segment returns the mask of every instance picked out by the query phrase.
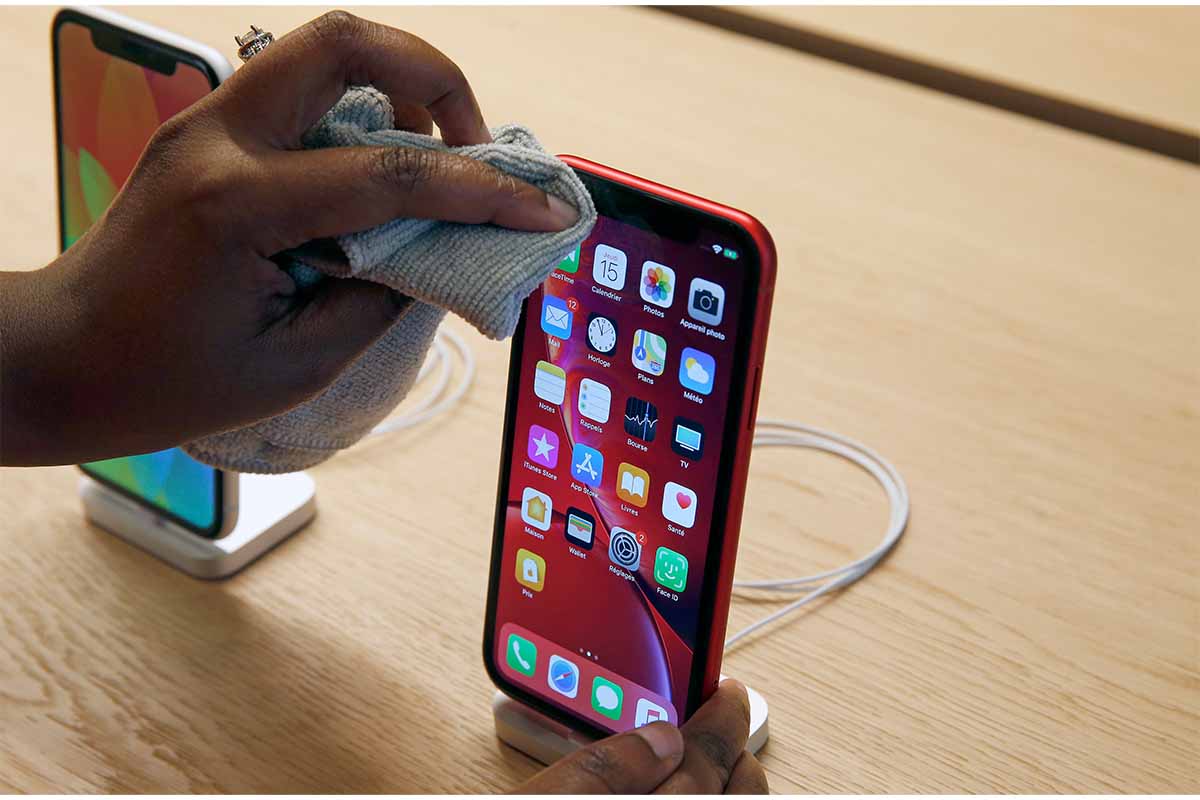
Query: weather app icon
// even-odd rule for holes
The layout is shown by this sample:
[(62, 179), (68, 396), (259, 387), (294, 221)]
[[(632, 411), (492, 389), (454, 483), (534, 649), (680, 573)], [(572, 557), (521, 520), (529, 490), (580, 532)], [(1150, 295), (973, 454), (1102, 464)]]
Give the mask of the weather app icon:
[(679, 373), (679, 380), (682, 386), (699, 394), (708, 395), (713, 391), (715, 368), (715, 361), (713, 357), (701, 351), (688, 347), (682, 351)]

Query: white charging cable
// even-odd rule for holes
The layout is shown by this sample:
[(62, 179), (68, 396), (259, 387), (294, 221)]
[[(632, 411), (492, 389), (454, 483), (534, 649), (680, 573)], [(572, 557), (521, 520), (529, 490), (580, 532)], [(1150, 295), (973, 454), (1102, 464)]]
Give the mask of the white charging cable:
[[(834, 433), (788, 421), (759, 420), (753, 442), (753, 447), (783, 447), (817, 449), (845, 458), (873, 476), (887, 494), (890, 504), (888, 527), (879, 545), (863, 557), (835, 569), (801, 577), (734, 582), (735, 591), (752, 590), (803, 594), (797, 599), (728, 637), (725, 642), (726, 649), (750, 634), (799, 609), (826, 594), (854, 583), (870, 572), (897, 543), (905, 531), (910, 511), (909, 493), (903, 478), (892, 464), (865, 445)], [(413, 406), (377, 425), (370, 433), (380, 435), (416, 426), (447, 412), (463, 398), (474, 381), (477, 366), (472, 351), (460, 335), (447, 326), (438, 329), (431, 349), (414, 385), (419, 385), (436, 372), (433, 387)], [(461, 365), (459, 381), (448, 390), (454, 369), (453, 348)]]
[(754, 447), (787, 447), (817, 449), (837, 455), (850, 461), (869, 473), (882, 486), (888, 497), (890, 505), (888, 526), (880, 543), (865, 556), (835, 569), (799, 577), (734, 582), (735, 590), (757, 590), (804, 594), (799, 598), (728, 637), (725, 642), (726, 649), (745, 637), (814, 601), (825, 594), (852, 584), (870, 572), (898, 542), (906, 529), (910, 511), (910, 501), (907, 486), (899, 472), (892, 464), (867, 446), (834, 433), (788, 421), (759, 420), (753, 442)]
[[(404, 409), (403, 413), (385, 419), (371, 431), (371, 436), (389, 433), (419, 425), (450, 410), (463, 398), (474, 381), (476, 366), (474, 354), (461, 336), (444, 324), (438, 329), (429, 353), (418, 374), (414, 387), (421, 384), (431, 373), (437, 372), (434, 385), (414, 406)], [(447, 391), (454, 368), (454, 360), (451, 356), (451, 349), (456, 350), (461, 367), (459, 379), (452, 389)]]

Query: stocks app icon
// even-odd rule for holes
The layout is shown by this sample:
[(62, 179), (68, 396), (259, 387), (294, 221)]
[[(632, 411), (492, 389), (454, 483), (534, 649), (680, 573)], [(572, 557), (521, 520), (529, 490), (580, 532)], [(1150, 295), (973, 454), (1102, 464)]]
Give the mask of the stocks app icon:
[(626, 403), (624, 415), (624, 429), (629, 435), (646, 442), (652, 442), (655, 437), (658, 419), (658, 411), (655, 405), (648, 401), (633, 397), (629, 397)]
[(641, 545), (633, 532), (619, 527), (614, 527), (610, 538), (609, 557), (613, 563), (629, 571), (635, 571), (640, 567)]

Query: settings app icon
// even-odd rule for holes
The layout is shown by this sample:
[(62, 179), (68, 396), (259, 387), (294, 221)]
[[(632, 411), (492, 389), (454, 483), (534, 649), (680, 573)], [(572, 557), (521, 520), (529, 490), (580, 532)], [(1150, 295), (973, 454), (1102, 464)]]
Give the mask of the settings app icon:
[(622, 528), (614, 527), (610, 538), (609, 551), (609, 558), (615, 564), (629, 571), (635, 571), (639, 568), (642, 548), (634, 533)]

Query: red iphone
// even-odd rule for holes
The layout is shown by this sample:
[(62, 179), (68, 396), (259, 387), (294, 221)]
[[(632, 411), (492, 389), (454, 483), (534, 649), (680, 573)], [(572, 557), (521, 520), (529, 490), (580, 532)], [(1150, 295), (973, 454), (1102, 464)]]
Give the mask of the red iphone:
[(718, 680), (775, 272), (774, 244), (761, 223), (743, 212), (569, 155), (566, 159), (589, 188), (601, 216), (590, 235), (529, 298), (513, 342), (484, 639), (484, 660), (490, 676), (504, 692), (567, 724), (596, 735), (626, 730), (663, 718), (678, 725), (715, 690)]

